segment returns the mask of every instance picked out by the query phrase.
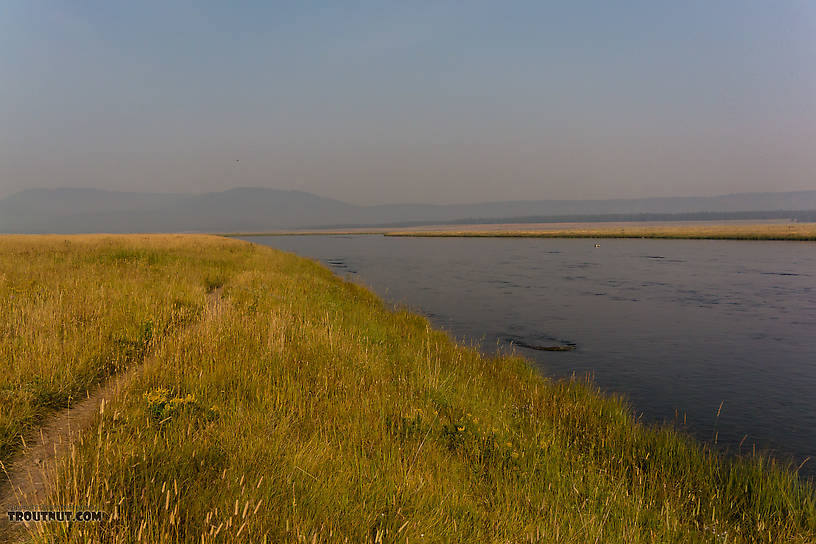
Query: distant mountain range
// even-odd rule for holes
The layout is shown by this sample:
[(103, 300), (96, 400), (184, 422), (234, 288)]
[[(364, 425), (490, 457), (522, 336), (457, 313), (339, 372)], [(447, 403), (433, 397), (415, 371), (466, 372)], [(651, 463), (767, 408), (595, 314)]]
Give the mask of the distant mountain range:
[(152, 232), (255, 232), (279, 229), (368, 226), (389, 226), (477, 222), (522, 222), (745, 218), (752, 219), (796, 217), (802, 220), (816, 220), (816, 191), (735, 194), (712, 197), (682, 197), (602, 200), (557, 200), (492, 202), (466, 205), (403, 204), (368, 206), (358, 206), (304, 192), (259, 188), (237, 188), (225, 191), (199, 194), (123, 192), (82, 188), (29, 189), (0, 200), (0, 232), (9, 233)]

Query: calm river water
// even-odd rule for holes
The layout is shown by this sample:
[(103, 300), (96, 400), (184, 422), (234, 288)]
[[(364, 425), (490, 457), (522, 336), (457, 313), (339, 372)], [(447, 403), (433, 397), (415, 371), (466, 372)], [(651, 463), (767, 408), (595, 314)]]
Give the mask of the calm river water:
[[(478, 344), (485, 351), (514, 348), (537, 364), (544, 374), (555, 377), (590, 374), (603, 389), (624, 394), (646, 421), (675, 421), (676, 413), (687, 416), (687, 430), (698, 438), (717, 442), (733, 451), (749, 451), (754, 445), (797, 463), (811, 455), (801, 473), (816, 476), (816, 243), (788, 242), (652, 240), (602, 240), (597, 249), (591, 239), (402, 238), (362, 235), (254, 237), (248, 240), (320, 260), (338, 273), (368, 286), (390, 302), (405, 305), (425, 315), (459, 339)], [(573, 351), (540, 351), (534, 347), (575, 346)]]

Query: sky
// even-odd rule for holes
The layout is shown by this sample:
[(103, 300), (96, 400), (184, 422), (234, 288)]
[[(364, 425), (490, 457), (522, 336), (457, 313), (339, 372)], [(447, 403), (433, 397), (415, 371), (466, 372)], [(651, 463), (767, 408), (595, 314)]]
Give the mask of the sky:
[(402, 203), (466, 203), (497, 200), (623, 198), (816, 189), (816, 1), (528, 1), (230, 2), (141, 0), (137, 2), (4, 0), (0, 5), (0, 198), (33, 187), (94, 187), (128, 191), (205, 192), (247, 186), (303, 190), (357, 204)]

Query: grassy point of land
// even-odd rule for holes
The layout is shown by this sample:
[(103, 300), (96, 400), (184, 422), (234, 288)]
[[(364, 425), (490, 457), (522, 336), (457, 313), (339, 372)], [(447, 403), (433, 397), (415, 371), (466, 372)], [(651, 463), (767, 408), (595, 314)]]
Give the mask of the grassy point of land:
[[(97, 418), (60, 466), (50, 503), (100, 509), (109, 515), (104, 523), (34, 524), (27, 536), (33, 542), (169, 543), (174, 542), (522, 542), (605, 543), (719, 542), (816, 543), (816, 493), (812, 484), (800, 481), (791, 469), (762, 456), (725, 459), (681, 433), (637, 423), (623, 399), (599, 393), (590, 383), (547, 379), (518, 357), (489, 357), (457, 344), (416, 314), (391, 309), (368, 290), (343, 280), (313, 261), (241, 241), (209, 236), (150, 236), (0, 237), (0, 460), (19, 455), (19, 436), (35, 434), (38, 423), (76, 396), (125, 368), (142, 364), (142, 371)], [(207, 292), (221, 293), (217, 311), (207, 309)]]
[(387, 233), (389, 229), (362, 229), (340, 230), (327, 229), (325, 230), (290, 230), (259, 232), (250, 232), (244, 233), (240, 232), (228, 233), (219, 233), (214, 235), (229, 238), (257, 237), (276, 236), (330, 236), (335, 235), (339, 236), (358, 235), (381, 235)]
[(693, 225), (640, 226), (631, 224), (588, 228), (589, 227), (553, 229), (528, 229), (515, 225), (487, 230), (481, 230), (477, 227), (459, 230), (405, 230), (386, 232), (385, 236), (436, 237), (505, 237), (528, 238), (643, 238), (666, 239), (696, 239), (816, 241), (816, 223), (791, 223), (787, 224), (728, 225)]

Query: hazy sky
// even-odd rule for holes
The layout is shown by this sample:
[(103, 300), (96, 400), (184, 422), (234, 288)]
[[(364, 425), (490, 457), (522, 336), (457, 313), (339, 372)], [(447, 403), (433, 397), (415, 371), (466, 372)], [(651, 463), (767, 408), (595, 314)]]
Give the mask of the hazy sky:
[(28, 187), (85, 186), (115, 189), (200, 192), (247, 185), (304, 190), (354, 203), (417, 202), (461, 203), (487, 200), (706, 195), (734, 192), (816, 189), (816, 1), (575, 1), (345, 2), (64, 1), (4, 0), (0, 5), (0, 197)]

